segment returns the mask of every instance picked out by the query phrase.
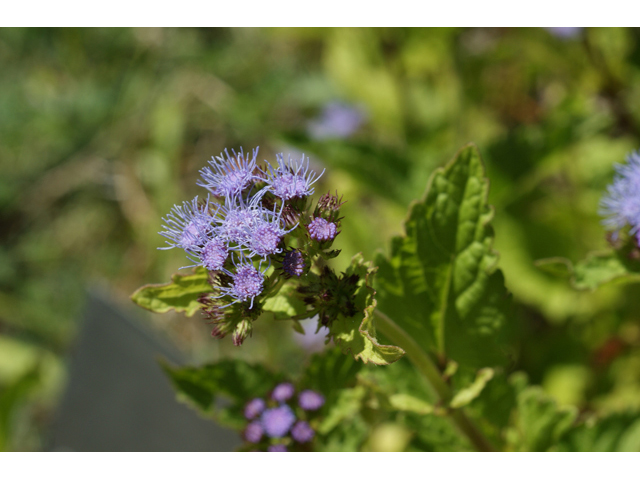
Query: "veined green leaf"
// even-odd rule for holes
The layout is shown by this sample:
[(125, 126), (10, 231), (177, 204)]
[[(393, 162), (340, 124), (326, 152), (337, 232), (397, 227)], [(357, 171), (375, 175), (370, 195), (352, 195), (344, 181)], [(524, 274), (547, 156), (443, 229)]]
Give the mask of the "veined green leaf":
[(405, 352), (397, 346), (387, 345), (381, 345), (376, 338), (375, 329), (371, 318), (376, 307), (375, 291), (370, 286), (370, 276), (375, 272), (376, 268), (372, 266), (370, 262), (364, 262), (361, 254), (357, 254), (352, 260), (351, 264), (347, 270), (346, 275), (357, 275), (360, 279), (354, 300), (358, 312), (355, 316), (348, 317), (341, 314), (329, 324), (330, 334), (338, 345), (342, 347), (344, 353), (351, 352), (355, 358), (359, 359), (366, 363), (370, 362), (379, 365), (385, 365), (397, 361)]
[(625, 283), (640, 282), (640, 260), (628, 258), (624, 253), (612, 250), (593, 253), (574, 265), (571, 261), (565, 258), (555, 258), (543, 259), (536, 262), (536, 266), (541, 269), (557, 276), (570, 278), (572, 286), (579, 290), (594, 290), (604, 284), (612, 282), (619, 283)]
[(191, 316), (203, 306), (197, 301), (202, 294), (209, 293), (214, 291), (208, 281), (209, 277), (207, 272), (202, 266), (195, 269), (193, 274), (187, 275), (180, 275), (176, 274), (172, 275), (171, 282), (166, 284), (149, 285), (141, 287), (132, 294), (131, 299), (140, 306), (155, 313), (164, 313), (173, 309), (177, 312), (184, 312), (187, 316)]
[(374, 285), (378, 293), (378, 308), (390, 317), (425, 349), (466, 366), (479, 367), (501, 363), (505, 358), (500, 338), (506, 323), (509, 300), (502, 273), (496, 267), (499, 255), (492, 250), (493, 232), (489, 224), (494, 212), (487, 203), (488, 183), (481, 158), (475, 146), (469, 145), (460, 151), (448, 165), (435, 171), (430, 180), (424, 199), (412, 205), (405, 223), (406, 235), (392, 239), (390, 256), (378, 255), (375, 261), (379, 268)]

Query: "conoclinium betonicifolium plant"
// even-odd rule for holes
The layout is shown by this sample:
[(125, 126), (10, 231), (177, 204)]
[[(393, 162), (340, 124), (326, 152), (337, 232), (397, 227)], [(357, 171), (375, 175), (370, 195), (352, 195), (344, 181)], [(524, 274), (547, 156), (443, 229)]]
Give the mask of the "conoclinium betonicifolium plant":
[[(433, 171), (423, 197), (410, 205), (403, 234), (392, 239), (389, 251), (368, 262), (358, 253), (344, 272), (335, 272), (330, 261), (341, 253), (332, 246), (341, 229), (343, 199), (335, 192), (314, 197), (316, 182), (323, 172), (313, 172), (308, 158), (279, 155), (272, 161), (259, 162), (257, 147), (250, 155), (232, 150), (214, 158), (202, 171), (198, 185), (205, 189), (199, 197), (174, 207), (164, 220), (165, 249), (179, 248), (185, 252), (190, 273), (173, 275), (171, 283), (141, 287), (131, 298), (139, 305), (157, 313), (175, 310), (190, 316), (200, 311), (212, 326), (214, 337), (230, 336), (238, 347), (250, 337), (255, 321), (288, 320), (303, 334), (299, 321), (316, 318), (318, 330), (326, 326), (328, 347), (310, 358), (296, 377), (261, 364), (226, 358), (200, 367), (161, 365), (181, 397), (207, 416), (242, 433), (242, 450), (277, 451), (394, 450), (465, 451), (636, 450), (640, 449), (640, 414), (634, 411), (606, 417), (582, 413), (573, 405), (560, 405), (539, 386), (530, 385), (525, 372), (513, 372), (517, 340), (510, 297), (493, 247), (492, 208), (488, 203), (489, 182), (477, 147), (469, 144), (444, 166)], [(567, 259), (547, 259), (538, 266), (560, 275), (572, 275), (576, 288), (593, 288), (616, 277), (631, 281), (640, 279), (638, 244), (640, 209), (637, 199), (640, 160), (633, 154), (605, 194), (600, 207), (614, 248), (573, 267)]]
[(201, 172), (197, 185), (203, 187), (203, 194), (174, 207), (164, 219), (164, 229), (160, 232), (167, 244), (160, 249), (183, 249), (189, 262), (182, 268), (195, 268), (192, 275), (175, 275), (171, 284), (143, 287), (131, 297), (140, 305), (153, 311), (179, 310), (191, 314), (201, 310), (213, 328), (212, 335), (219, 338), (231, 335), (235, 345), (240, 346), (252, 334), (253, 324), (263, 313), (270, 312), (277, 319), (289, 318), (301, 332), (298, 321), (318, 316), (317, 328), (328, 327), (328, 337), (365, 362), (384, 364), (397, 360), (403, 353), (399, 347), (380, 345), (376, 340), (370, 318), (374, 303), (371, 276), (375, 268), (356, 255), (347, 271), (337, 274), (327, 262), (341, 253), (332, 247), (336, 236), (340, 234), (342, 198), (336, 193), (327, 193), (314, 200), (315, 184), (323, 173), (314, 171), (307, 157), (293, 158), (279, 153), (273, 162), (258, 162), (258, 147), (247, 153), (241, 148), (213, 158)]

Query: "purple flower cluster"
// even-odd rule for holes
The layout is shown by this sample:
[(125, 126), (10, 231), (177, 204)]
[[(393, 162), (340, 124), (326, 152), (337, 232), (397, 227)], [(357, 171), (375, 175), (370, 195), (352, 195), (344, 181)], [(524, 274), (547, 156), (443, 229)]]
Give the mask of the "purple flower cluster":
[(244, 416), (249, 421), (244, 431), (244, 439), (249, 443), (265, 448), (269, 451), (287, 451), (291, 449), (299, 449), (310, 443), (316, 434), (311, 424), (314, 420), (310, 417), (324, 405), (324, 397), (319, 393), (312, 390), (304, 390), (298, 394), (297, 400), (295, 387), (289, 382), (278, 384), (266, 399), (255, 398), (246, 403), (244, 410)]
[(164, 219), (164, 229), (160, 234), (166, 238), (167, 247), (161, 249), (180, 248), (184, 250), (191, 263), (183, 268), (200, 266), (222, 278), (217, 295), (212, 297), (226, 303), (223, 308), (238, 302), (246, 304), (248, 309), (253, 309), (255, 298), (263, 292), (266, 272), (271, 264), (272, 257), (282, 253), (285, 245), (285, 236), (297, 227), (297, 223), (287, 230), (287, 217), (282, 215), (284, 209), (291, 210), (289, 202), (307, 197), (314, 192), (313, 184), (320, 178), (309, 167), (309, 160), (303, 155), (300, 161), (289, 158), (286, 162), (282, 153), (276, 156), (276, 166), (267, 163), (265, 169), (257, 165), (258, 147), (246, 156), (242, 149), (238, 152), (225, 150), (221, 155), (214, 158), (200, 172), (201, 178), (196, 184), (207, 189), (210, 194), (204, 199), (195, 198), (191, 201), (173, 207), (171, 211)]
[(606, 217), (603, 221), (604, 226), (613, 231), (613, 240), (617, 239), (621, 230), (625, 227), (630, 227), (629, 233), (636, 236), (636, 241), (640, 246), (640, 152), (632, 152), (627, 158), (627, 163), (615, 165), (616, 175), (612, 184), (608, 187), (607, 192), (602, 199), (600, 205), (600, 214)]

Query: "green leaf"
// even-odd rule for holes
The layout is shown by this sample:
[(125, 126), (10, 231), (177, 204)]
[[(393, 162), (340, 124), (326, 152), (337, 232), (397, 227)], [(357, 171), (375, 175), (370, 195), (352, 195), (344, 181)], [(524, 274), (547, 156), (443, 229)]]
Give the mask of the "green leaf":
[(553, 258), (538, 260), (535, 265), (540, 269), (557, 276), (570, 278), (572, 286), (579, 290), (594, 290), (605, 283), (625, 283), (640, 282), (640, 260), (630, 258), (623, 252), (612, 250), (608, 251), (591, 253), (583, 260), (573, 265), (571, 261), (565, 258)]
[(158, 313), (164, 313), (173, 309), (177, 312), (184, 312), (187, 316), (191, 316), (203, 307), (197, 300), (204, 294), (213, 292), (207, 271), (202, 266), (195, 269), (193, 274), (187, 275), (182, 275), (174, 274), (171, 279), (171, 283), (144, 286), (135, 291), (131, 297), (134, 302), (145, 309)]
[(451, 162), (433, 173), (423, 200), (412, 204), (405, 225), (406, 235), (392, 239), (390, 256), (378, 255), (376, 260), (379, 270), (375, 278), (375, 287), (378, 292), (378, 308), (391, 318), (424, 348), (461, 364), (478, 368), (503, 362), (505, 355), (502, 338), (506, 323), (509, 300), (502, 273), (496, 267), (499, 255), (492, 250), (493, 232), (489, 224), (494, 212), (487, 203), (488, 183), (481, 158), (475, 146), (469, 145), (460, 151)]
[(591, 418), (572, 430), (561, 442), (559, 449), (563, 451), (592, 452), (640, 452), (640, 412), (617, 413), (601, 419)]
[[(251, 398), (264, 396), (283, 378), (279, 375), (274, 374), (259, 364), (253, 365), (241, 360), (223, 360), (219, 362), (198, 367), (174, 367), (163, 361), (161, 366), (172, 382), (180, 397), (185, 399), (204, 414), (210, 414), (227, 424), (241, 429), (247, 423), (242, 414), (243, 405)], [(215, 401), (219, 398), (225, 398), (232, 401), (231, 407), (221, 409), (216, 409)]]
[(395, 394), (389, 397), (389, 402), (394, 409), (401, 411), (411, 412), (423, 415), (430, 414), (434, 411), (433, 405), (411, 395), (401, 393), (399, 394)]
[(307, 311), (307, 306), (303, 300), (296, 295), (296, 284), (293, 282), (288, 282), (283, 285), (278, 294), (273, 297), (267, 298), (263, 305), (263, 310), (273, 313), (276, 320), (285, 320), (299, 316), (304, 317)]
[(573, 426), (578, 413), (577, 409), (572, 406), (561, 407), (538, 386), (525, 387), (517, 396), (517, 414), (515, 424), (515, 428), (512, 432), (510, 440), (516, 449), (523, 451), (546, 451), (556, 449), (560, 440)]
[(478, 397), (487, 384), (494, 376), (494, 370), (490, 368), (484, 368), (479, 370), (473, 383), (467, 387), (462, 389), (455, 394), (450, 403), (451, 408), (460, 408), (465, 406)]
[(355, 358), (361, 360), (365, 363), (370, 362), (377, 365), (385, 365), (395, 362), (405, 353), (401, 348), (390, 345), (381, 345), (376, 338), (376, 334), (372, 319), (373, 312), (376, 307), (375, 291), (370, 287), (370, 277), (377, 270), (368, 262), (364, 262), (361, 254), (357, 254), (352, 260), (351, 264), (345, 273), (347, 275), (357, 275), (360, 279), (354, 298), (354, 302), (358, 313), (350, 318), (341, 314), (329, 324), (330, 334), (336, 343), (343, 348), (344, 353), (351, 352)]

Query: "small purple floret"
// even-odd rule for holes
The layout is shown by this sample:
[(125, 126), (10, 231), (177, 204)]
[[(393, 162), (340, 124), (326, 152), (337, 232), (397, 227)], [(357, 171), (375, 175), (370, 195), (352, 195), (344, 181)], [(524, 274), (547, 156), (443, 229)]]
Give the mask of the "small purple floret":
[(287, 452), (288, 450), (286, 446), (281, 444), (278, 444), (274, 445), (270, 445), (267, 449), (268, 452)]
[(317, 410), (323, 406), (325, 401), (324, 397), (319, 393), (312, 390), (304, 390), (299, 394), (298, 399), (299, 406), (304, 410), (311, 411)]
[(293, 439), (297, 442), (302, 443), (306, 443), (312, 440), (315, 434), (314, 430), (311, 427), (307, 422), (303, 421), (299, 421), (291, 428), (291, 435)]
[(260, 415), (265, 409), (266, 405), (265, 401), (261, 398), (254, 398), (247, 403), (244, 410), (244, 417), (250, 420), (254, 419)]
[(303, 256), (300, 251), (296, 249), (286, 252), (286, 253), (283, 259), (282, 266), (284, 272), (289, 275), (294, 276), (301, 276), (304, 270), (305, 265)]
[(251, 232), (250, 235), (249, 243), (252, 253), (265, 258), (268, 255), (281, 252), (278, 245), (285, 233), (277, 224), (260, 220), (255, 226)]
[(223, 266), (228, 254), (226, 246), (224, 241), (217, 237), (210, 240), (205, 244), (200, 253), (200, 257), (202, 264), (207, 270), (212, 271), (220, 270)]
[(294, 386), (290, 383), (281, 383), (275, 387), (271, 395), (272, 399), (279, 402), (285, 402), (292, 398), (295, 392)]
[(261, 421), (267, 436), (274, 438), (279, 438), (286, 435), (296, 420), (295, 415), (289, 406), (283, 404), (276, 408), (268, 409), (262, 414)]
[(248, 424), (244, 432), (244, 436), (245, 440), (251, 443), (257, 443), (261, 440), (264, 433), (263, 426), (257, 420)]
[(237, 267), (237, 272), (233, 277), (233, 296), (241, 301), (252, 299), (261, 293), (263, 288), (263, 283), (264, 277), (253, 265), (245, 264)]
[(331, 240), (335, 238), (337, 232), (337, 228), (335, 224), (324, 219), (324, 218), (319, 217), (312, 220), (307, 227), (311, 238), (318, 241), (322, 241)]

